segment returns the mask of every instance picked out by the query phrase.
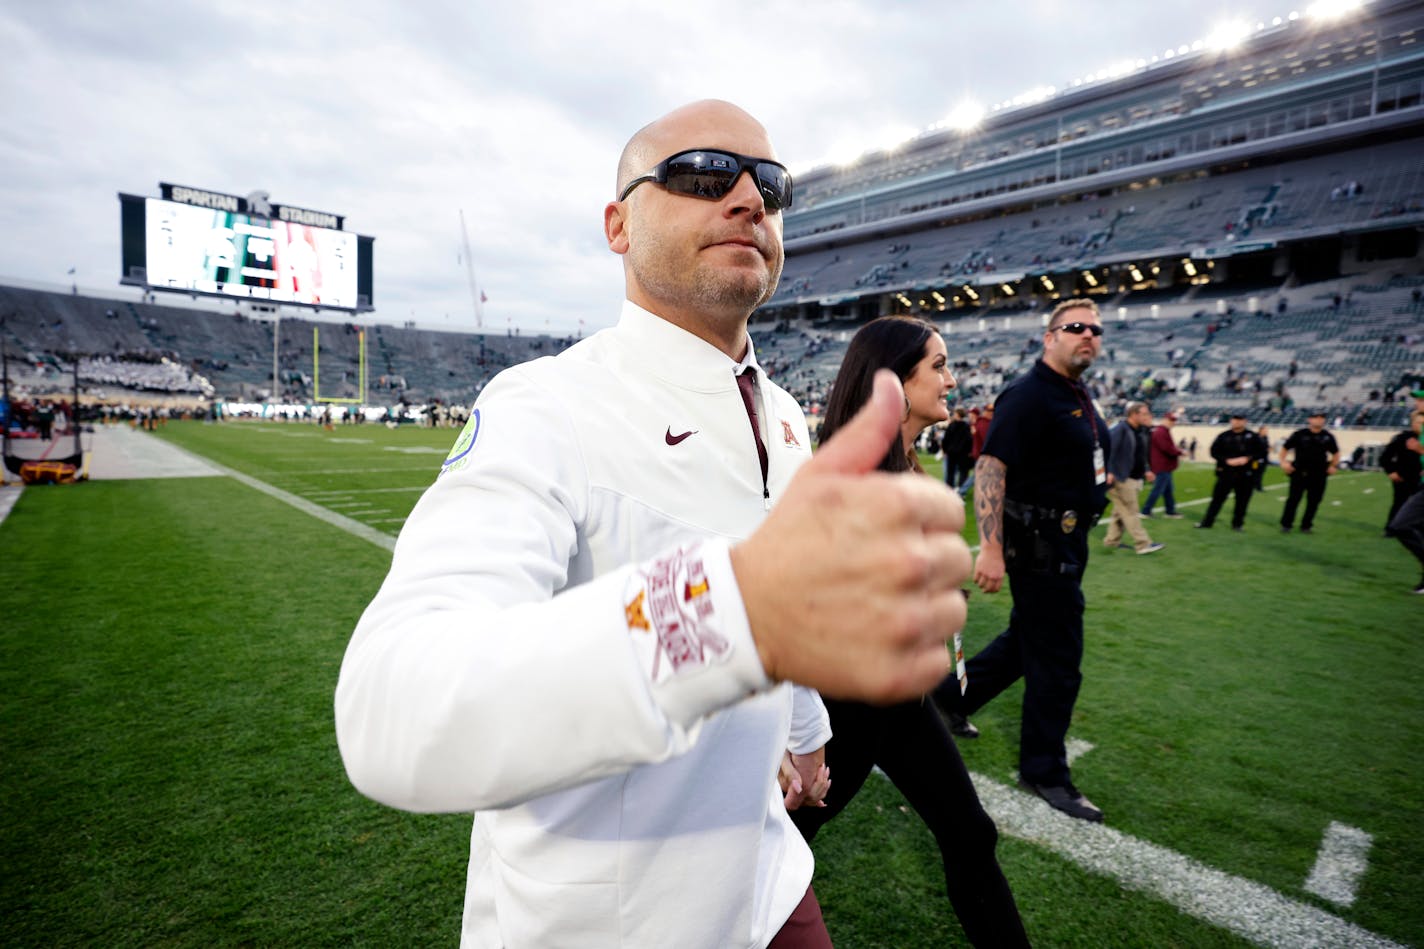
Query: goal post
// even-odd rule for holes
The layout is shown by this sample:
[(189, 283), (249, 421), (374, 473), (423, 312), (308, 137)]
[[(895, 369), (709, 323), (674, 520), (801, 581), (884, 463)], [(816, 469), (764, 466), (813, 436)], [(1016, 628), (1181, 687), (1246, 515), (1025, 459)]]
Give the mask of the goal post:
[(330, 397), (321, 397), (320, 390), (319, 354), (320, 351), (319, 327), (313, 325), (313, 401), (320, 404), (363, 404), (366, 400), (366, 384), (367, 378), (365, 329), (358, 329), (358, 396), (354, 398)]

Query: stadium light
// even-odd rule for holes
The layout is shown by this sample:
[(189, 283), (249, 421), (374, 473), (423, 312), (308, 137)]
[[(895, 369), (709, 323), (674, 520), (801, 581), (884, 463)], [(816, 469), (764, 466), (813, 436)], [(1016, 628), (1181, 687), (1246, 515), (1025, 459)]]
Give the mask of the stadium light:
[(1232, 20), (1217, 24), (1205, 40), (1206, 47), (1218, 51), (1226, 51), (1239, 47), (1249, 36), (1252, 31), (1246, 22), (1239, 20)]
[(1357, 11), (1364, 4), (1359, 0), (1319, 0), (1306, 8), (1306, 17), (1315, 20), (1327, 21), (1341, 18)]
[(944, 119), (944, 124), (960, 131), (968, 131), (977, 127), (984, 118), (986, 113), (984, 107), (974, 101), (965, 101), (956, 106)]
[(1040, 278), (1046, 290), (1050, 292), (1053, 292), (1055, 288), (1053, 281), (1046, 275), (1045, 275)]

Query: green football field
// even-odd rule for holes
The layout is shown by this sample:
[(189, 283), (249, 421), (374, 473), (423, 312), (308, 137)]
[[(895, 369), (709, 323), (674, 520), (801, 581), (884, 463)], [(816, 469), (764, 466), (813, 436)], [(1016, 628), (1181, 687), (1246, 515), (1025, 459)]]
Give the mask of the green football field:
[[(347, 638), (389, 565), (389, 549), (370, 538), (393, 537), (457, 435), (454, 430), (235, 423), (171, 423), (156, 436), (245, 476), (112, 481), (26, 489), (0, 527), (0, 867), (0, 946), (453, 946), (458, 942), (470, 817), (406, 815), (364, 800), (347, 784), (335, 746), (331, 698)], [(1313, 537), (1277, 530), (1284, 490), (1273, 470), (1242, 534), (1228, 530), (1229, 510), (1212, 532), (1191, 529), (1210, 487), (1210, 470), (1197, 464), (1177, 476), (1184, 520), (1147, 522), (1166, 550), (1148, 557), (1096, 547), (1084, 586), (1088, 601), (1085, 681), (1070, 735), (1076, 784), (1107, 812), (1104, 827), (1071, 822), (1013, 789), (1020, 691), (1012, 689), (974, 717), (984, 735), (959, 747), (1001, 829), (1000, 858), (1036, 946), (1092, 947), (1424, 945), (1424, 598), (1409, 595), (1418, 567), (1398, 543), (1379, 536), (1390, 492), (1383, 474), (1343, 473), (1332, 480)], [(816, 889), (840, 949), (963, 946), (930, 835), (887, 780), (874, 775), (854, 803), (816, 838)], [(1003, 629), (1011, 600), (1002, 594), (972, 597), (965, 649), (971, 653)], [(283, 498), (302, 499), (337, 517), (317, 518)], [(343, 530), (347, 519), (380, 533)]]

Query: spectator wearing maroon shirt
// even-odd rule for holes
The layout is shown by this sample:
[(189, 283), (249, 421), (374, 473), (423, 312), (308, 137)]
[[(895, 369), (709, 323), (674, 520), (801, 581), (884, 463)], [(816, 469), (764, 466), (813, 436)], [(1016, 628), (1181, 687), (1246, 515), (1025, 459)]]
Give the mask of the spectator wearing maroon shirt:
[[(970, 409), (969, 414), (969, 422), (972, 433), (970, 456), (971, 465), (976, 463), (982, 451), (989, 428), (994, 416), (994, 406), (990, 403), (981, 410)], [(975, 475), (972, 469), (967, 478), (961, 485), (959, 489), (959, 494), (965, 498), (974, 484)]]
[(1169, 412), (1163, 416), (1162, 424), (1152, 429), (1149, 445), (1149, 467), (1155, 476), (1152, 488), (1141, 510), (1142, 517), (1151, 517), (1153, 507), (1159, 498), (1164, 501), (1165, 517), (1175, 519), (1183, 517), (1176, 510), (1173, 480), (1173, 473), (1177, 468), (1183, 451), (1172, 438), (1172, 429), (1178, 416), (1174, 413)]

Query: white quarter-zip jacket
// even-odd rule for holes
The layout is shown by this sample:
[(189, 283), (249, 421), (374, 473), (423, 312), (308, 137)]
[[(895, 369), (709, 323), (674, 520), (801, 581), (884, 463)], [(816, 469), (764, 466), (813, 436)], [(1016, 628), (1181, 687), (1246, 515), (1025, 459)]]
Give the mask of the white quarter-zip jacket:
[(785, 813), (775, 775), (784, 750), (808, 753), (829, 740), (829, 721), (814, 691), (769, 682), (760, 664), (727, 551), (756, 528), (811, 449), (800, 405), (756, 368), (758, 418), (769, 458), (765, 483), (731, 359), (707, 342), (628, 302), (618, 323), (561, 353), (503, 371), (486, 387), (434, 485), (421, 498), (400, 534), (389, 575), (356, 627), (336, 691), (336, 735), (349, 776), (360, 791), (391, 806), (421, 812), (476, 810), (461, 945), (509, 949), (632, 947), (764, 947), (800, 901), (812, 877), (812, 855)]

